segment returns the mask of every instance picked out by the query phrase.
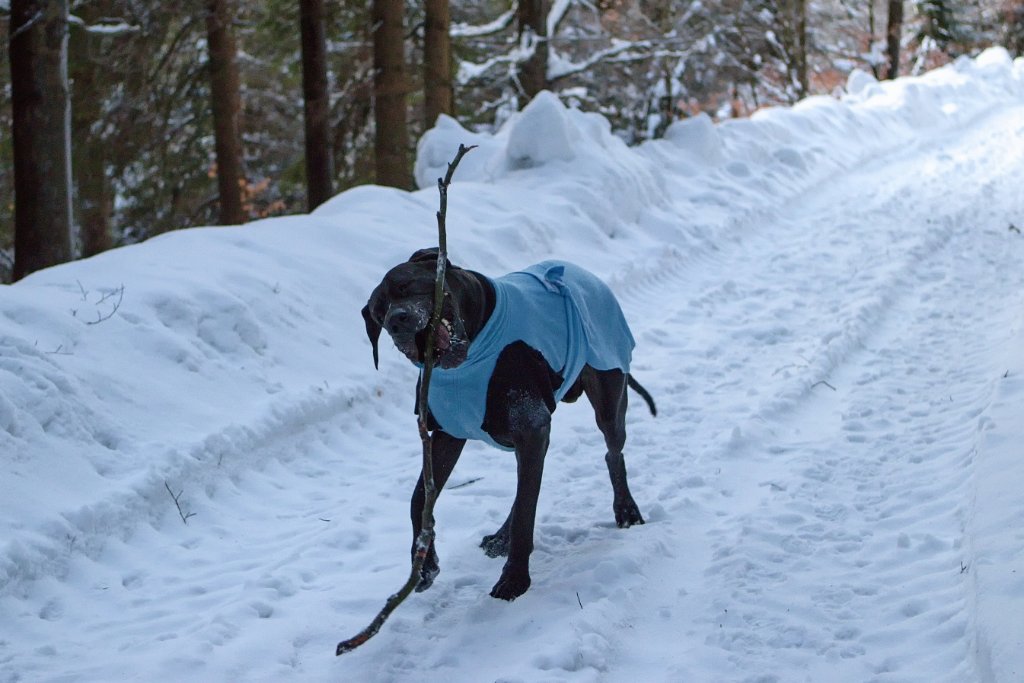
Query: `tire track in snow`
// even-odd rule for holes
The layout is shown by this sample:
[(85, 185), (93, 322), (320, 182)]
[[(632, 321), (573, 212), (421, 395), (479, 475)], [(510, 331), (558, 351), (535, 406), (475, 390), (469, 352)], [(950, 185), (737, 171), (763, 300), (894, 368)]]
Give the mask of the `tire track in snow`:
[[(205, 677), (204, 652), (230, 644), (240, 647), (247, 637), (266, 637), (256, 625), (273, 615), (279, 602), (301, 593), (326, 591), (315, 572), (288, 570), (290, 562), (308, 553), (327, 576), (344, 566), (344, 550), (365, 547), (369, 537), (342, 524), (333, 511), (346, 507), (357, 520), (368, 513), (346, 472), (371, 480), (368, 468), (382, 476), (380, 499), (388, 499), (387, 485), (408, 479), (408, 475), (347, 449), (334, 449), (338, 430), (354, 435), (378, 431), (382, 416), (397, 421), (409, 417), (396, 400), (369, 401), (371, 393), (407, 392), (408, 372), (386, 372), (376, 387), (346, 388), (311, 387), (305, 396), (290, 395), (256, 424), (228, 427), (184, 449), (154, 456), (155, 467), (125, 489), (52, 522), (31, 545), (23, 543), (6, 547), (0, 565), (0, 610), (18, 617), (25, 628), (0, 643), (0, 680), (19, 680), (35, 671), (54, 672), (54, 658), (60, 656), (67, 676), (87, 680), (107, 679), (110, 670), (92, 672), (77, 668), (95, 637), (121, 656), (125, 680), (173, 680), (192, 670)], [(95, 621), (94, 601), (117, 602), (130, 620), (112, 623)], [(58, 641), (50, 632), (65, 633), (69, 622), (79, 624), (86, 638), (56, 647), (39, 644)], [(183, 526), (164, 484), (183, 494), (183, 510), (197, 515)], [(265, 519), (266, 534), (253, 534), (248, 524)], [(310, 494), (309, 479), (323, 482), (319, 490)], [(167, 649), (162, 644), (180, 639), (187, 645)], [(161, 554), (160, 559), (140, 557), (140, 551)], [(404, 516), (399, 512), (392, 517), (404, 529)], [(44, 609), (33, 615), (42, 595)], [(394, 563), (401, 564), (401, 553), (393, 553)], [(210, 562), (228, 555), (227, 563)]]

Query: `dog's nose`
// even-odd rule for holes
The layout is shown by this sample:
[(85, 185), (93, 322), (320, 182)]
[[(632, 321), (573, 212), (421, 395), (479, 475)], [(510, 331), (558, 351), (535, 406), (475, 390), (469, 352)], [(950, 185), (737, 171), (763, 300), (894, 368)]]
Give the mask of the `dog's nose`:
[(410, 334), (418, 331), (418, 317), (409, 308), (400, 306), (401, 307), (392, 307), (389, 311), (385, 319), (384, 324), (385, 329), (391, 334)]

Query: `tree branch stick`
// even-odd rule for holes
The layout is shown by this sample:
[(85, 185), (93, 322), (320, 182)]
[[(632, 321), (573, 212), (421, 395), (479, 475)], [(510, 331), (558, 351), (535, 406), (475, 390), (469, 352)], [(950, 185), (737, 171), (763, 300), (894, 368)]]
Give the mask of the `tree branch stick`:
[(416, 549), (409, 578), (399, 591), (388, 598), (385, 605), (367, 627), (355, 636), (339, 643), (336, 649), (336, 655), (341, 655), (357, 648), (377, 634), (389, 616), (412, 592), (419, 580), (421, 570), (434, 540), (434, 525), (433, 510), (437, 495), (433, 472), (432, 447), (427, 421), (427, 400), (430, 380), (434, 364), (434, 349), (436, 329), (441, 319), (444, 295), (444, 280), (447, 261), (447, 246), (445, 222), (447, 206), (447, 191), (456, 168), (464, 155), (476, 146), (461, 145), (454, 160), (450, 163), (444, 179), (439, 178), (440, 208), (436, 215), (439, 235), (439, 249), (435, 282), (433, 309), (428, 327), (419, 397), (419, 413), (418, 426), (423, 449), (423, 482), (425, 498), (422, 516), (421, 530), (416, 540)]

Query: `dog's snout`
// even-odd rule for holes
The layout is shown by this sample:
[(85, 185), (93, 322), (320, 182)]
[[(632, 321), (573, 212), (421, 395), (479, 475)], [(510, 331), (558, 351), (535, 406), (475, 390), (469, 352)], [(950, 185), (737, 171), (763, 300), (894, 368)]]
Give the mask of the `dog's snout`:
[(391, 334), (411, 334), (419, 331), (421, 325), (420, 316), (415, 311), (408, 307), (404, 306), (393, 306), (388, 312), (384, 321), (384, 327)]

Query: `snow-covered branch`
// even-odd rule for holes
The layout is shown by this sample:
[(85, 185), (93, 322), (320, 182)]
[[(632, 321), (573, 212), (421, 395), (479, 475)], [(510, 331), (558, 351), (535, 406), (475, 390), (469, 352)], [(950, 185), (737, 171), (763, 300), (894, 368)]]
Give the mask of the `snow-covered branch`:
[(121, 20), (114, 21), (110, 23), (104, 23), (88, 24), (81, 18), (76, 15), (71, 14), (68, 18), (69, 24), (80, 28), (91, 34), (112, 36), (136, 33), (142, 30), (139, 26), (133, 25)]
[(497, 55), (480, 64), (464, 61), (460, 62), (456, 77), (457, 84), (464, 85), (473, 80), (479, 78), (492, 69), (500, 65), (512, 65), (525, 63), (534, 55), (539, 46), (546, 44), (546, 40), (539, 37), (530, 30), (524, 30), (519, 44), (507, 53)]
[(573, 62), (553, 51), (548, 72), (548, 78), (553, 81), (584, 72), (601, 63), (624, 63), (667, 58), (683, 60), (698, 52), (699, 43), (686, 49), (664, 47), (661, 41), (646, 40), (642, 41), (623, 41), (613, 39), (613, 46), (596, 52), (583, 61)]
[(476, 26), (463, 23), (453, 24), (450, 29), (450, 34), (452, 38), (472, 38), (481, 37), (498, 33), (508, 28), (516, 15), (516, 8), (514, 4), (510, 9), (491, 22), (482, 25)]
[(556, 35), (558, 27), (561, 22), (567, 14), (569, 9), (575, 0), (554, 0), (547, 15), (546, 26), (548, 36), (552, 36)]

